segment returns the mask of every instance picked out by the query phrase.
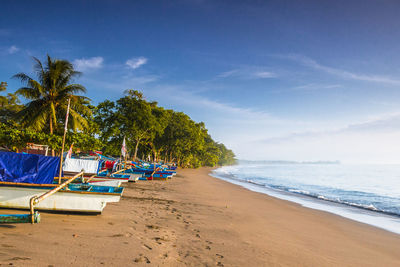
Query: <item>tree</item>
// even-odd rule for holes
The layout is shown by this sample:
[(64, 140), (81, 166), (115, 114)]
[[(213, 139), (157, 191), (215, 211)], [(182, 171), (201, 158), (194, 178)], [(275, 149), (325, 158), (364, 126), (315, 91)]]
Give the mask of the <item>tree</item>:
[(136, 159), (138, 154), (145, 158), (152, 152), (155, 162), (161, 159), (177, 162), (179, 166), (184, 167), (216, 166), (216, 165), (234, 162), (234, 156), (233, 152), (225, 148), (225, 146), (214, 141), (208, 133), (204, 123), (196, 123), (187, 115), (182, 112), (176, 112), (172, 110), (167, 110), (158, 106), (157, 102), (147, 102), (143, 97), (141, 92), (133, 90), (126, 90), (125, 96), (114, 102), (107, 100), (99, 104), (95, 112), (95, 122), (101, 128), (100, 137), (104, 145), (103, 150), (106, 154), (119, 155), (122, 141), (125, 136), (126, 138), (127, 147), (134, 151), (134, 158)]
[(152, 107), (152, 113), (155, 119), (155, 125), (154, 129), (155, 133), (152, 138), (149, 142), (153, 155), (154, 160), (157, 161), (159, 158), (162, 152), (167, 150), (166, 144), (163, 139), (164, 135), (165, 129), (168, 125), (173, 111), (171, 110), (166, 110), (162, 107), (158, 107), (156, 102), (151, 102), (153, 103), (150, 103)]
[(3, 91), (5, 91), (8, 85), (7, 82), (1, 82), (0, 85), (0, 92)]
[[(114, 102), (107, 100), (99, 104), (96, 113), (95, 119), (101, 128), (102, 132), (101, 137), (103, 141), (108, 144), (106, 149), (114, 155), (119, 154), (118, 148), (120, 148), (123, 138), (126, 137), (127, 147), (134, 150), (133, 158), (136, 159), (138, 150), (140, 144), (147, 144), (154, 137), (157, 127), (157, 122), (152, 112), (152, 108), (151, 104), (144, 100), (141, 92), (134, 90), (125, 91), (126, 95)], [(107, 148), (110, 146), (115, 146), (112, 150)]]
[[(0, 122), (11, 122), (16, 113), (20, 111), (22, 107), (22, 105), (20, 105), (20, 102), (17, 95), (12, 93), (9, 93), (5, 96), (0, 96)], [(6, 90), (7, 88), (7, 83), (5, 82), (1, 82), (0, 85), (0, 92)]]
[[(2, 108), (3, 108), (7, 101), (6, 97), (2, 96), (0, 96), (0, 104)], [(7, 83), (5, 82), (1, 82), (0, 85), (0, 92), (5, 91), (7, 88)]]
[(17, 113), (17, 117), (20, 122), (24, 126), (37, 131), (42, 131), (48, 124), (50, 135), (59, 128), (59, 124), (63, 122), (66, 114), (68, 98), (71, 98), (70, 115), (70, 122), (69, 126), (74, 130), (78, 129), (83, 130), (88, 126), (88, 122), (84, 117), (90, 115), (91, 111), (87, 106), (88, 102), (88, 98), (74, 94), (79, 93), (86, 93), (86, 88), (79, 84), (71, 84), (72, 80), (81, 74), (75, 71), (72, 64), (65, 60), (53, 59), (48, 55), (45, 65), (38, 59), (34, 57), (34, 71), (38, 79), (36, 80), (24, 73), (18, 73), (12, 77), (20, 80), (25, 86), (18, 89), (16, 93), (32, 101), (24, 105), (22, 110)]

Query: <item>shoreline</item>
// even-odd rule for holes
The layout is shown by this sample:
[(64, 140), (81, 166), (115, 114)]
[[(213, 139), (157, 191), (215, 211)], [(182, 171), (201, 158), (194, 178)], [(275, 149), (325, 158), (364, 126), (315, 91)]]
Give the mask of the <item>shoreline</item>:
[(210, 176), (244, 188), (251, 191), (267, 195), (278, 199), (287, 201), (298, 204), (306, 208), (327, 212), (338, 216), (369, 225), (400, 235), (400, 220), (399, 222), (400, 215), (393, 213), (393, 214), (345, 204), (329, 200), (330, 199), (321, 199), (315, 196), (301, 194), (293, 192), (281, 191), (254, 183), (220, 176), (214, 172), (213, 174), (214, 169), (210, 172)]
[[(0, 225), (0, 265), (7, 265), (11, 263), (17, 266), (40, 265), (62, 266), (66, 265), (105, 266), (125, 265), (152, 266), (267, 266), (271, 265), (298, 266), (400, 266), (400, 256), (398, 252), (400, 245), (400, 236), (382, 229), (325, 212), (304, 207), (298, 204), (255, 192), (209, 175), (211, 168), (177, 170), (178, 174), (169, 181), (148, 181), (127, 184), (123, 197), (119, 203), (109, 203), (101, 216), (42, 213), (42, 222), (36, 225), (24, 224), (16, 225)], [(10, 210), (0, 210), (0, 213), (11, 213)]]

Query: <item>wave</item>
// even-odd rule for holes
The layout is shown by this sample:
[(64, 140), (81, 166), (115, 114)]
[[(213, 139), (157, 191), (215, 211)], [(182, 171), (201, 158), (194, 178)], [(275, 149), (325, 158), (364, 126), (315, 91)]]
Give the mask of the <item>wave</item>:
[[(268, 183), (268, 179), (264, 177), (257, 179), (257, 177), (249, 178), (242, 174), (240, 178), (235, 173), (239, 169), (231, 170), (221, 168), (213, 171), (213, 175), (220, 178), (253, 184), (262, 188), (266, 188), (290, 194), (298, 195), (314, 199), (318, 201), (324, 201), (348, 206), (393, 216), (400, 217), (400, 206), (392, 203), (396, 203), (400, 200), (375, 194), (352, 190), (346, 190), (335, 188), (329, 188), (312, 185), (308, 186), (320, 189), (314, 192), (293, 186), (290, 186), (279, 184)], [(391, 203), (394, 205), (389, 205), (386, 203)]]

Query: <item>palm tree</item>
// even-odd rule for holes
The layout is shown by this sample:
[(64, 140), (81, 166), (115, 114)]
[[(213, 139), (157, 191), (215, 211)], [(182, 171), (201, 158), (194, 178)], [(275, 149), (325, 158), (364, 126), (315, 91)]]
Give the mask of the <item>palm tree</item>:
[(71, 99), (69, 128), (81, 130), (87, 128), (88, 124), (86, 118), (90, 117), (91, 111), (87, 105), (90, 99), (86, 97), (76, 95), (76, 93), (86, 93), (86, 88), (79, 84), (71, 84), (72, 80), (82, 73), (74, 70), (73, 64), (66, 60), (53, 59), (47, 54), (47, 61), (44, 66), (41, 61), (34, 57), (34, 71), (38, 79), (36, 80), (24, 73), (19, 73), (13, 76), (21, 81), (25, 86), (18, 89), (16, 93), (30, 100), (17, 115), (23, 126), (39, 131), (48, 126), (51, 135), (57, 129), (59, 124), (63, 122), (66, 114), (68, 98)]

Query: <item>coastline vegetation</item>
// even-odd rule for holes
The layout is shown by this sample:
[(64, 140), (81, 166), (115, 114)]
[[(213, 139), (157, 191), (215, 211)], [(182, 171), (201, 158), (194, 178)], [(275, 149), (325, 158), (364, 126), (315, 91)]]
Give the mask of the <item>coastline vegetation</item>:
[[(14, 93), (9, 93), (5, 96), (0, 96), (0, 146), (12, 151), (18, 151), (26, 147), (26, 143), (47, 144), (55, 156), (60, 153), (68, 100), (71, 99), (66, 146), (72, 145), (83, 151), (100, 150), (109, 155), (119, 156), (122, 142), (124, 138), (131, 158), (151, 159), (157, 161), (175, 162), (181, 167), (193, 167), (226, 165), (235, 164), (235, 154), (223, 144), (213, 140), (203, 122), (196, 123), (186, 114), (158, 106), (157, 102), (150, 102), (145, 99), (142, 92), (130, 89), (125, 91), (124, 96), (115, 101), (105, 100), (96, 106), (92, 104), (90, 99), (79, 94), (86, 94), (86, 89), (83, 85), (72, 83), (81, 73), (75, 70), (70, 61), (55, 59), (48, 56), (43, 64), (39, 59), (34, 58), (34, 72), (36, 77), (31, 77), (24, 73), (18, 73), (12, 77), (19, 80), (24, 85)], [(0, 92), (5, 92), (8, 86), (6, 82), (0, 82)], [(18, 97), (23, 97), (27, 102), (22, 103)]]

